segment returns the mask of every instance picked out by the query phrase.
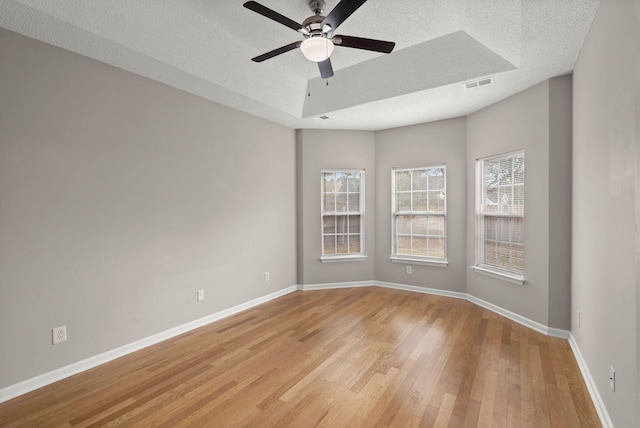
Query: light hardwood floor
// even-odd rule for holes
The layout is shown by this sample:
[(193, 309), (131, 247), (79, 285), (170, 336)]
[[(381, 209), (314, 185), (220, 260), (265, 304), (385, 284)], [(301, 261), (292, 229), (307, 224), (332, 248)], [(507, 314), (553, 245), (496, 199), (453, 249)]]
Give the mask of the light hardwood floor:
[(565, 340), (547, 337), (464, 300), (372, 287), (362, 288), (296, 292), (1, 404), (0, 427), (49, 426), (237, 427), (242, 426), (267, 427), (460, 427), (560, 427), (601, 426), (569, 345)]

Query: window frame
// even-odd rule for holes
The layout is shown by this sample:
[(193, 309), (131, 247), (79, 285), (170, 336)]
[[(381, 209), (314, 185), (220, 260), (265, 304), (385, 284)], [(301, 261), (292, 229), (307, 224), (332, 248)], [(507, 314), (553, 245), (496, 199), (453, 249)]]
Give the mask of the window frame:
[[(320, 175), (320, 220), (321, 262), (335, 262), (358, 261), (363, 261), (367, 259), (365, 241), (365, 207), (366, 171), (362, 168), (350, 168), (348, 169), (322, 169)], [(325, 174), (339, 174), (337, 173), (351, 174), (356, 173), (360, 173), (359, 204), (359, 211), (347, 211), (342, 215), (351, 216), (360, 215), (359, 232), (360, 251), (357, 253), (348, 253), (328, 255), (325, 254), (325, 235), (332, 235), (330, 234), (325, 234), (325, 224), (324, 219), (328, 216), (335, 216), (339, 215), (337, 211), (331, 211), (325, 212), (324, 206), (325, 194)], [(352, 192), (345, 192), (327, 192), (336, 194), (341, 193), (356, 193)], [(354, 235), (347, 231), (346, 236)], [(333, 235), (338, 236), (337, 230)]]
[[(390, 260), (395, 263), (402, 263), (444, 267), (448, 266), (447, 251), (448, 253), (447, 224), (447, 171), (446, 164), (433, 164), (431, 165), (416, 167), (394, 167), (391, 171), (391, 253)], [(444, 180), (442, 192), (444, 192), (444, 208), (442, 212), (434, 211), (415, 211), (412, 209), (409, 211), (398, 211), (397, 190), (396, 176), (398, 172), (427, 171), (431, 169), (443, 169), (444, 173)], [(397, 245), (398, 234), (397, 230), (396, 221), (397, 217), (406, 215), (413, 216), (424, 216), (428, 219), (431, 215), (444, 218), (443, 241), (443, 257), (434, 257), (398, 254)], [(409, 235), (412, 239), (414, 234), (412, 232)], [(413, 187), (409, 192), (413, 195)], [(413, 209), (413, 198), (411, 198), (411, 203)], [(428, 229), (425, 235), (428, 239)], [(425, 192), (429, 193), (428, 186)]]
[[(476, 213), (476, 256), (475, 265), (470, 267), (476, 272), (513, 283), (519, 285), (523, 285), (525, 281), (526, 240), (525, 231), (526, 183), (526, 178), (523, 172), (523, 204), (522, 213), (485, 212), (487, 188), (485, 177), (485, 166), (487, 162), (523, 156), (523, 162), (526, 167), (526, 162), (525, 149), (513, 151), (478, 159), (476, 161), (476, 201), (475, 205)], [(523, 263), (522, 271), (518, 272), (513, 270), (503, 269), (493, 265), (485, 263), (485, 249), (487, 240), (485, 236), (485, 226), (487, 217), (498, 218), (521, 219), (523, 224), (522, 229), (522, 241)], [(513, 246), (513, 242), (510, 232), (509, 244)], [(515, 187), (513, 183), (510, 186)]]

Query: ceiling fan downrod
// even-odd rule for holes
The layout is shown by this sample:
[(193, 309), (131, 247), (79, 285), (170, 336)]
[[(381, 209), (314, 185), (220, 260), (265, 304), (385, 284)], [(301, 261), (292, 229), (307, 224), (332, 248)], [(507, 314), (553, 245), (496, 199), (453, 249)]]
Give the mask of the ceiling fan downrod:
[(317, 16), (321, 16), (324, 9), (326, 4), (325, 0), (308, 0), (308, 5), (312, 12)]

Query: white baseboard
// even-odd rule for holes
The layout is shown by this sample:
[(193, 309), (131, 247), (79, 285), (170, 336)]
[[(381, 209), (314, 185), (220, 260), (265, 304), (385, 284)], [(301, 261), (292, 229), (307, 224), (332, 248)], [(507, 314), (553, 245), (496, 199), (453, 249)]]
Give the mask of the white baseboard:
[(305, 285), (299, 285), (297, 286), (299, 290), (307, 291), (314, 290), (340, 289), (343, 288), (354, 288), (358, 287), (375, 286), (375, 280), (371, 280), (369, 281), (361, 281), (333, 283), (328, 283)]
[(221, 311), (131, 343), (77, 362), (4, 388), (0, 389), (0, 403), (4, 402), (47, 385), (95, 367), (131, 353), (203, 326), (277, 298), (297, 290), (297, 286), (292, 286)]
[(579, 367), (584, 380), (601, 422), (604, 428), (613, 428), (614, 426), (594, 380), (582, 355), (578, 345), (572, 333), (570, 333), (568, 340)]
[(439, 289), (430, 288), (408, 285), (379, 281), (375, 281), (374, 285), (381, 287), (401, 290), (414, 292), (455, 298), (462, 299), (466, 299), (466, 293), (452, 291)]
[(569, 339), (570, 332), (566, 330), (549, 327), (503, 308), (471, 295), (467, 294), (466, 299), (475, 304), (505, 317), (511, 320), (548, 336), (561, 338), (565, 339)]

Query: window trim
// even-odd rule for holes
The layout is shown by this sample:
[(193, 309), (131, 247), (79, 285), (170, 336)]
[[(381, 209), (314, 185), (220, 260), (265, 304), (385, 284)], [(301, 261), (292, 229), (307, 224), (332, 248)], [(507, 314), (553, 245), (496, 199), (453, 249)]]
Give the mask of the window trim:
[[(485, 195), (483, 167), (485, 162), (500, 159), (522, 155), (525, 159), (525, 165), (526, 163), (525, 149), (523, 149), (513, 151), (476, 159), (476, 195), (475, 199), (476, 221), (476, 251), (475, 264), (469, 267), (478, 273), (519, 285), (523, 285), (526, 281), (524, 274), (524, 264), (522, 274), (506, 270), (502, 270), (497, 267), (481, 263), (484, 259), (484, 252), (483, 245), (485, 241), (484, 234), (484, 219), (486, 216), (483, 212), (483, 199)], [(491, 217), (518, 218), (525, 219), (525, 212), (521, 214), (514, 214), (495, 213), (489, 216)], [(523, 248), (526, 244), (526, 235), (523, 238)], [(526, 178), (524, 184), (526, 187)], [(526, 205), (526, 196), (525, 198), (525, 207)]]
[[(400, 263), (424, 265), (429, 266), (444, 267), (448, 266), (448, 260), (447, 256), (448, 252), (448, 228), (447, 213), (448, 205), (447, 201), (448, 197), (447, 186), (447, 171), (446, 164), (441, 163), (415, 167), (393, 167), (391, 170), (391, 253), (390, 260), (395, 263)], [(417, 171), (441, 168), (444, 170), (444, 183), (443, 190), (445, 195), (444, 202), (444, 209), (443, 213), (427, 211), (417, 215), (434, 216), (442, 216), (444, 219), (443, 246), (444, 244), (444, 257), (440, 258), (424, 256), (405, 255), (397, 253), (396, 217), (398, 216), (396, 208), (397, 201), (396, 188), (396, 173), (400, 171)]]
[[(322, 169), (320, 173), (320, 235), (321, 247), (320, 260), (322, 263), (331, 262), (339, 262), (362, 261), (367, 259), (365, 248), (365, 214), (366, 208), (365, 199), (366, 181), (365, 174), (366, 170), (363, 168), (350, 168), (344, 169), (338, 168), (336, 169)], [(359, 234), (360, 238), (360, 253), (353, 253), (329, 255), (324, 255), (324, 219), (325, 215), (324, 206), (324, 173), (360, 173), (360, 179), (359, 202), (360, 212), (360, 230)]]

